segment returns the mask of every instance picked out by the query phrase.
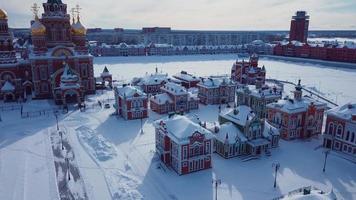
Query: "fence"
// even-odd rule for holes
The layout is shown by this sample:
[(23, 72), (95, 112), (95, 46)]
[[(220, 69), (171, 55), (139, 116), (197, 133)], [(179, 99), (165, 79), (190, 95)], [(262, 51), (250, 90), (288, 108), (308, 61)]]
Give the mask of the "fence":
[(20, 104), (14, 104), (12, 105), (6, 105), (0, 106), (0, 110), (3, 111), (7, 111), (20, 110), (22, 105)]
[(55, 112), (60, 113), (60, 111), (64, 111), (61, 109), (45, 109), (43, 110), (33, 111), (23, 112), (21, 113), (21, 117), (24, 118), (31, 118), (45, 116), (50, 116), (54, 114)]

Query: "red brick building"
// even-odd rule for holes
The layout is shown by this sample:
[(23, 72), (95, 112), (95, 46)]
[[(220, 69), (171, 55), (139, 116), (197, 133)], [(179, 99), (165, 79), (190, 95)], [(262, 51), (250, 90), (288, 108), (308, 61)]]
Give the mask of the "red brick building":
[(335, 151), (343, 153), (356, 159), (356, 104), (347, 104), (342, 106), (338, 107), (332, 109), (327, 112), (327, 117), (325, 127), (324, 139), (323, 146), (326, 148), (331, 149)]
[[(32, 48), (30, 48), (29, 59), (31, 64), (33, 88), (35, 98), (53, 98), (57, 104), (69, 103), (70, 101), (81, 103), (80, 93), (87, 94), (91, 94), (95, 92), (95, 84), (93, 68), (93, 57), (89, 55), (86, 43), (86, 28), (80, 23), (79, 11), (75, 22), (73, 15), (73, 24), (70, 23), (70, 16), (67, 12), (67, 5), (60, 0), (49, 0), (43, 4), (44, 12), (40, 19), (37, 15), (37, 9), (34, 5), (35, 18), (31, 26)], [(71, 69), (71, 71), (78, 76), (77, 82), (80, 86), (79, 90), (74, 90), (63, 91), (60, 86), (61, 82), (60, 80), (64, 70), (63, 62), (65, 61)]]
[(202, 78), (201, 82), (198, 85), (198, 97), (201, 103), (206, 105), (211, 104), (225, 104), (235, 102), (236, 90), (236, 86), (234, 82), (229, 78), (225, 76), (213, 76), (206, 78)]
[[(76, 103), (81, 103), (85, 94), (91, 94), (95, 92), (95, 84), (93, 68), (93, 57), (89, 55), (86, 43), (86, 28), (81, 24), (79, 16), (79, 7), (78, 10), (77, 20), (75, 21), (73, 16), (73, 24), (70, 23), (70, 16), (67, 12), (67, 5), (60, 0), (49, 0), (43, 4), (44, 12), (41, 17), (38, 17), (38, 9), (36, 3), (33, 7), (35, 18), (31, 23), (30, 33), (31, 33), (32, 44), (28, 50), (28, 60), (17, 59), (12, 44), (11, 36), (8, 29), (7, 16), (4, 11), (0, 10), (0, 54), (2, 59), (0, 61), (0, 87), (7, 83), (0, 97), (7, 101), (30, 97), (37, 98), (53, 98), (57, 104)], [(66, 67), (71, 68), (66, 71), (77, 77), (70, 80), (76, 81), (75, 85), (79, 85), (79, 87), (63, 87), (62, 76)]]
[(172, 76), (177, 79), (181, 82), (181, 85), (188, 89), (197, 87), (197, 85), (200, 81), (200, 79), (194, 75), (189, 73), (185, 71), (181, 71), (181, 72)]
[(129, 120), (145, 118), (149, 117), (148, 116), (148, 98), (146, 94), (136, 87), (128, 85), (124, 85), (123, 87), (115, 87), (114, 90), (115, 98), (115, 102), (114, 106), (118, 115), (123, 117), (124, 119)]
[(26, 99), (27, 95), (32, 95), (32, 74), (31, 67), (28, 61), (21, 59), (17, 58), (15, 50), (13, 46), (13, 39), (12, 35), (9, 30), (8, 23), (8, 15), (4, 10), (0, 9), (0, 99), (2, 99), (6, 102), (10, 101), (14, 101), (20, 99)]
[(278, 101), (267, 105), (267, 118), (268, 122), (274, 126), (279, 128), (280, 132), (282, 138), (287, 140), (299, 138), (303, 139), (311, 137), (315, 135), (321, 134), (322, 129), (324, 112), (326, 108), (326, 104), (313, 99), (307, 96), (302, 97), (302, 87), (299, 80), (299, 82), (295, 89), (294, 94), (294, 99), (287, 97)]
[(151, 110), (160, 114), (162, 114), (172, 112), (188, 112), (191, 110), (198, 109), (199, 105), (199, 100), (196, 95), (194, 95), (187, 91), (187, 89), (180, 85), (171, 82), (167, 82), (164, 86), (161, 87), (162, 94), (157, 94), (150, 98), (150, 106)]
[(237, 83), (253, 85), (256, 83), (256, 80), (260, 80), (264, 85), (265, 81), (266, 71), (264, 66), (262, 67), (258, 67), (258, 59), (259, 59), (257, 54), (252, 54), (249, 61), (243, 61), (245, 60), (239, 61), (237, 60), (233, 65), (231, 71), (231, 79), (235, 81)]
[(180, 175), (188, 174), (193, 172), (211, 168), (212, 164), (211, 160), (212, 148), (212, 136), (211, 132), (184, 116), (176, 115), (160, 120), (155, 122), (155, 133), (156, 151), (162, 161), (165, 165), (169, 166)]
[(132, 84), (138, 86), (147, 94), (157, 94), (161, 93), (161, 87), (166, 83), (169, 81), (168, 74), (160, 73), (159, 73), (157, 67), (154, 74), (146, 74), (144, 77), (136, 78), (133, 79)]
[(304, 11), (297, 11), (295, 16), (292, 17), (291, 24), (290, 28), (289, 41), (298, 41), (304, 43), (308, 42), (307, 41), (308, 36), (309, 20), (309, 16), (305, 14), (307, 13)]
[(307, 42), (308, 30), (309, 18), (304, 11), (298, 11), (291, 21), (291, 27), (290, 31), (289, 42), (281, 42), (276, 45), (273, 50), (273, 54), (279, 56), (284, 56), (306, 58), (325, 60), (331, 61), (344, 62), (356, 63), (356, 45), (352, 43), (324, 43), (316, 44)]

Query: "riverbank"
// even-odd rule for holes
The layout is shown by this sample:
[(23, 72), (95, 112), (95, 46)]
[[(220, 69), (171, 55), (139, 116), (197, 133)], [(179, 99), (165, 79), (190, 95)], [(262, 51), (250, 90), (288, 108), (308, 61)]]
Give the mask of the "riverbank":
[(303, 63), (326, 66), (331, 67), (341, 68), (356, 69), (356, 63), (349, 63), (339, 62), (329, 61), (314, 59), (303, 58), (293, 57), (278, 56), (270, 55), (261, 55), (262, 58), (274, 60), (279, 61), (287, 61), (299, 63)]

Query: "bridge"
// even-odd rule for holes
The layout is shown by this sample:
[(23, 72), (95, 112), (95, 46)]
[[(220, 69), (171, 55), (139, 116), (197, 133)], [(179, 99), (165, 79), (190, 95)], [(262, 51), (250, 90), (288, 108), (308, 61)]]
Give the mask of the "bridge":
[[(334, 106), (338, 106), (338, 104), (330, 100), (323, 96), (322, 96), (315, 92), (311, 90), (304, 87), (302, 87), (303, 90), (317, 97), (330, 104)], [(289, 81), (274, 79), (266, 79), (267, 82), (272, 82), (278, 84), (289, 84), (295, 86), (297, 86), (297, 84)]]

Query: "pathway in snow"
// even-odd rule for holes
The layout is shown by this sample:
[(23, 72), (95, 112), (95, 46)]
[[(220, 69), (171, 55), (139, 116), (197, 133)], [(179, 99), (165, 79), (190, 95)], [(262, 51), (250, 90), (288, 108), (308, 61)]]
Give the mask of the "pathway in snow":
[(49, 140), (46, 129), (38, 130), (33, 130), (32, 124), (27, 120), (21, 121), (22, 126), (10, 126), (11, 123), (5, 124), (0, 124), (0, 130), (7, 130), (6, 133), (2, 131), (0, 138), (0, 199), (13, 200), (24, 200), (28, 199), (45, 200), (59, 199), (56, 184), (54, 172), (53, 157), (49, 150)]

